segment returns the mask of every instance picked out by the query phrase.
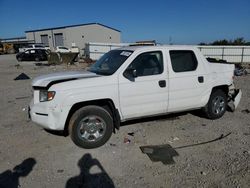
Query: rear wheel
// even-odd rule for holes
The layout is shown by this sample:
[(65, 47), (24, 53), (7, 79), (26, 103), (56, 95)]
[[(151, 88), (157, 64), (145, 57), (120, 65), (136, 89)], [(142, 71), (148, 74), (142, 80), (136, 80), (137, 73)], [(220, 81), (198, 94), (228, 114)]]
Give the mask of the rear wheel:
[(226, 110), (227, 104), (227, 97), (224, 91), (223, 91), (219, 89), (214, 91), (213, 91), (211, 95), (207, 105), (205, 106), (203, 110), (207, 118), (212, 119), (217, 119), (223, 116)]
[(95, 148), (103, 145), (108, 141), (112, 134), (113, 128), (113, 120), (111, 116), (108, 111), (107, 112), (104, 108), (97, 106), (86, 106), (76, 111), (71, 118), (70, 122), (69, 123), (69, 132), (72, 140), (77, 146), (88, 149), (93, 148)]

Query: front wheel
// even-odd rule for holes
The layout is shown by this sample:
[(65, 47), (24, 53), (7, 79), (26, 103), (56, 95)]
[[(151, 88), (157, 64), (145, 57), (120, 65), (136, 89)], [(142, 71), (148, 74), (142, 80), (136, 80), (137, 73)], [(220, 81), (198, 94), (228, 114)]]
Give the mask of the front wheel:
[(217, 119), (223, 116), (226, 110), (227, 104), (227, 97), (224, 91), (220, 90), (214, 90), (211, 95), (207, 105), (203, 108), (203, 110), (207, 118), (212, 119)]
[(82, 108), (81, 108), (74, 113), (69, 123), (69, 132), (72, 140), (77, 146), (88, 149), (99, 147), (103, 145), (108, 141), (112, 134), (113, 128), (113, 120), (111, 116), (108, 111), (107, 112), (104, 108), (97, 106), (87, 106)]

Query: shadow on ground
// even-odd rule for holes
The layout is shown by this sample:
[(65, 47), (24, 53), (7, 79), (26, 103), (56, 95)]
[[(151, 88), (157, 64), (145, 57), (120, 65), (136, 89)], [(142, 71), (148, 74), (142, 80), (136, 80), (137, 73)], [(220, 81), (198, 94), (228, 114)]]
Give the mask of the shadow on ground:
[(221, 133), (220, 137), (207, 141), (194, 144), (186, 145), (173, 148), (171, 145), (167, 144), (163, 145), (145, 146), (141, 146), (140, 148), (142, 152), (143, 153), (147, 154), (151, 161), (154, 162), (162, 162), (164, 165), (175, 164), (174, 157), (179, 156), (178, 152), (176, 150), (182, 149), (185, 148), (193, 147), (202, 145), (207, 144), (218, 141), (227, 137), (231, 134), (231, 132), (227, 134), (226, 135), (222, 134)]
[(63, 131), (54, 130), (44, 129), (47, 133), (57, 136), (64, 136), (65, 137), (69, 135), (68, 132), (63, 130)]
[(121, 126), (131, 125), (139, 123), (143, 123), (157, 121), (169, 121), (176, 120), (180, 119), (180, 117), (185, 115), (189, 113), (190, 112), (179, 112), (181, 113), (176, 113), (164, 115), (155, 116), (151, 117), (147, 117), (133, 120), (131, 120), (124, 122), (121, 123)]
[(166, 145), (147, 146), (141, 146), (140, 148), (143, 153), (147, 154), (151, 161), (154, 162), (161, 162), (165, 165), (172, 164), (176, 163), (175, 162), (173, 158), (174, 157), (179, 156), (179, 155), (175, 149), (170, 145), (168, 144), (164, 144)]
[[(88, 153), (83, 156), (78, 162), (78, 166), (80, 169), (80, 174), (77, 176), (70, 178), (67, 182), (65, 187), (68, 188), (77, 188), (79, 187), (90, 188), (96, 187), (101, 188), (113, 188), (115, 187), (113, 182), (101, 164), (97, 159), (92, 158), (91, 154)], [(98, 172), (90, 172), (94, 170)]]
[(33, 168), (36, 163), (36, 160), (33, 158), (30, 158), (26, 159), (20, 164), (16, 166), (15, 166), (13, 170), (7, 170), (4, 172), (0, 174), (0, 188), (16, 188), (20, 187), (19, 180), (20, 177), (25, 177), (31, 172)]

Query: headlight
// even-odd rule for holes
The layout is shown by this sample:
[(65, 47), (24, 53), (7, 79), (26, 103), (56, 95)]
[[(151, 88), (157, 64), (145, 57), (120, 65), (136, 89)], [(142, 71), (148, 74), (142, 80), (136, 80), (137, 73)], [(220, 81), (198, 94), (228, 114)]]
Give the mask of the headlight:
[(40, 90), (40, 92), (39, 96), (40, 102), (51, 101), (54, 97), (56, 92), (54, 91), (52, 91)]

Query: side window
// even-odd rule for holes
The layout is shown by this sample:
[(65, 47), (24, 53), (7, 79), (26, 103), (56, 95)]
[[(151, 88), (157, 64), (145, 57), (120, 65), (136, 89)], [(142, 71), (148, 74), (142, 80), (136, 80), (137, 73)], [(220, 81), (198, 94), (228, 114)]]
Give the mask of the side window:
[(163, 71), (163, 59), (162, 52), (160, 51), (156, 51), (152, 52), (149, 52), (143, 53), (137, 56), (129, 66), (128, 68), (130, 68), (135, 69), (138, 77), (141, 76), (145, 76), (161, 74)]
[(193, 71), (197, 69), (198, 63), (195, 55), (193, 51), (185, 50), (171, 50), (170, 53), (171, 62), (172, 66), (174, 72), (182, 72)]

